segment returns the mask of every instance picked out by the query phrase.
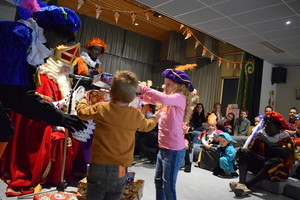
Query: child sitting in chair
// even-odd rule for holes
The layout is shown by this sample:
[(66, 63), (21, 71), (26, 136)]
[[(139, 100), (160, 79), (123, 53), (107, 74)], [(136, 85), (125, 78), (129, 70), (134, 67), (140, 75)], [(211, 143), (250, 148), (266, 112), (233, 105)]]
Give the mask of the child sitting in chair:
[(222, 132), (221, 130), (217, 130), (216, 126), (217, 122), (216, 119), (216, 115), (213, 113), (208, 116), (208, 121), (207, 126), (208, 124), (208, 129), (202, 132), (198, 138), (200, 140), (201, 138), (201, 142), (204, 148), (206, 149), (210, 149), (213, 145), (213, 144), (217, 144), (218, 140), (217, 139), (218, 134)]
[(220, 133), (218, 138), (219, 142), (218, 151), (220, 156), (219, 161), (219, 166), (213, 170), (213, 174), (221, 178), (232, 178), (239, 175), (236, 172), (236, 164), (235, 166), (236, 158), (236, 151), (232, 144), (232, 143), (236, 143), (228, 133), (224, 132)]
[[(198, 137), (198, 139), (202, 141), (201, 142), (202, 148), (201, 148), (199, 153), (197, 163), (196, 161), (195, 167), (198, 167), (207, 169), (212, 171), (218, 164), (218, 155), (216, 147), (212, 148), (212, 147), (217, 145), (218, 143), (218, 134), (222, 132), (221, 130), (217, 130), (216, 125), (217, 124), (216, 119), (216, 115), (213, 113), (208, 116), (208, 120), (207, 123), (208, 129), (202, 132)], [(203, 157), (204, 159), (201, 158)]]

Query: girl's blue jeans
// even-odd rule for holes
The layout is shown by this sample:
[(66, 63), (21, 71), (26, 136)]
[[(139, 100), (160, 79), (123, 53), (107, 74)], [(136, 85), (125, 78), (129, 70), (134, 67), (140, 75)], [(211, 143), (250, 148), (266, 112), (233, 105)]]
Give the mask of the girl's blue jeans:
[(156, 200), (176, 200), (176, 183), (178, 172), (184, 160), (185, 152), (185, 147), (181, 150), (175, 151), (177, 150), (171, 150), (160, 148), (157, 156), (156, 167), (155, 181), (156, 193)]

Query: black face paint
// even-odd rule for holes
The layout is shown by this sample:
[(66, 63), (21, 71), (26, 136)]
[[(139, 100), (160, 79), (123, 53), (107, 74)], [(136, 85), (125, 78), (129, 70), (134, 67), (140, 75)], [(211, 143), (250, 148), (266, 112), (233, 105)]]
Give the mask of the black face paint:
[(280, 127), (279, 129), (277, 122), (272, 118), (268, 118), (267, 116), (264, 120), (265, 122), (265, 131), (269, 136), (273, 136), (280, 132)]

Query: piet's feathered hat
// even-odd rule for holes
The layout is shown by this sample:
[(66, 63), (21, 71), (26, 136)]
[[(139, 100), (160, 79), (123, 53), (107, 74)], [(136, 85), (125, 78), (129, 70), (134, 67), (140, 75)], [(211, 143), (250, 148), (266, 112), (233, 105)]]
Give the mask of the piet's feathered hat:
[(100, 54), (104, 54), (108, 47), (102, 39), (95, 37), (91, 39), (86, 43), (86, 48), (88, 51), (90, 47), (94, 46), (98, 46), (103, 48), (104, 49), (103, 53)]
[(185, 72), (174, 69), (166, 69), (162, 74), (163, 77), (166, 78), (170, 79), (178, 83), (186, 85), (186, 86), (189, 90), (191, 93), (194, 89), (194, 87), (190, 79), (186, 73)]
[(26, 20), (27, 19), (31, 17), (35, 18), (36, 21), (40, 24), (42, 24), (48, 26), (59, 26), (64, 27), (68, 29), (73, 32), (77, 31), (80, 27), (80, 20), (76, 13), (74, 11), (64, 7), (55, 6), (53, 5), (49, 6), (41, 1), (42, 0), (6, 0), (9, 2), (18, 6), (18, 12), (22, 19)]
[(33, 17), (35, 18), (37, 22), (48, 26), (61, 26), (65, 27), (74, 32), (78, 30), (80, 27), (80, 20), (76, 13), (74, 11), (64, 7), (54, 6), (46, 6), (41, 8), (38, 12), (33, 13)]

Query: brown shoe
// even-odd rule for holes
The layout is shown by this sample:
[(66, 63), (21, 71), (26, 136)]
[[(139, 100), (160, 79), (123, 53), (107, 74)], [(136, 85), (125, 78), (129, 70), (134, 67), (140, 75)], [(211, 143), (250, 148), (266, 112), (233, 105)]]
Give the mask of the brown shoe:
[(230, 182), (229, 185), (232, 191), (239, 183), (237, 182)]
[(252, 191), (248, 189), (246, 185), (242, 184), (239, 183), (233, 190), (233, 191), (237, 197), (246, 196), (248, 196), (251, 192)]
[(228, 175), (224, 173), (220, 174), (217, 176), (221, 178), (225, 178), (230, 179), (234, 177), (230, 174), (231, 175)]

